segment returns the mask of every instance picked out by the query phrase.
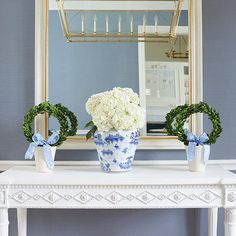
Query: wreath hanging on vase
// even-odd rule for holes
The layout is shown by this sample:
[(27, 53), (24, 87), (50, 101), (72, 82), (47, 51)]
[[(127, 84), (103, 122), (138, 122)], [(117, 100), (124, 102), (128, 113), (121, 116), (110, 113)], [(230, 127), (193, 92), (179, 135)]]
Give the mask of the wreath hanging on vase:
[[(44, 158), (45, 163), (47, 168), (43, 169), (53, 169), (54, 165), (54, 158), (52, 154), (52, 148), (60, 145), (66, 140), (68, 136), (72, 136), (76, 134), (77, 130), (78, 123), (77, 118), (73, 112), (66, 107), (61, 104), (52, 105), (48, 102), (43, 102), (38, 105), (33, 107), (25, 114), (24, 119), (22, 126), (23, 132), (26, 139), (31, 143), (25, 155), (25, 159), (32, 159), (35, 152), (41, 149), (43, 150)], [(47, 113), (49, 117), (55, 117), (60, 125), (59, 131), (55, 132), (51, 130), (46, 131), (49, 137), (46, 141), (41, 134), (33, 132), (33, 122), (36, 116)]]
[[(215, 143), (218, 138), (219, 138), (222, 131), (220, 116), (218, 112), (211, 106), (204, 102), (197, 103), (199, 104), (183, 105), (179, 106), (171, 110), (166, 116), (166, 127), (168, 135), (173, 135), (178, 136), (178, 140), (184, 143), (186, 147), (187, 156), (189, 161), (192, 161), (196, 159), (196, 155), (203, 155), (200, 159), (203, 167), (205, 167), (209, 158), (210, 152), (210, 145)], [(191, 115), (196, 113), (200, 113), (207, 114), (209, 119), (212, 123), (212, 130), (209, 134), (205, 133), (205, 132), (198, 137), (187, 129), (183, 127)], [(198, 147), (203, 147), (203, 152), (196, 154)]]

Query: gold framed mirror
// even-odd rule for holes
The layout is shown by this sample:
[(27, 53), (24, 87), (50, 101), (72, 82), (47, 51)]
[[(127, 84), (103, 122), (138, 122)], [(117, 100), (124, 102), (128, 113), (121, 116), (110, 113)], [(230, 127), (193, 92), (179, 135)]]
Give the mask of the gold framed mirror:
[[(132, 87), (140, 96), (141, 104), (147, 111), (146, 127), (142, 130), (139, 149), (184, 149), (183, 144), (178, 141), (176, 137), (166, 135), (163, 125), (165, 115), (171, 108), (184, 103), (196, 103), (202, 100), (202, 4), (200, 0), (130, 1), (110, 1), (119, 4), (119, 11), (111, 11), (115, 8), (107, 1), (36, 0), (35, 31), (35, 104), (48, 100), (54, 103), (60, 102), (71, 108), (84, 121), (78, 125), (82, 128), (88, 117), (82, 118), (85, 110), (82, 106), (84, 103), (79, 86), (74, 83), (70, 78), (76, 78), (77, 70), (73, 71), (75, 67), (80, 68), (81, 80), (90, 85), (83, 96), (87, 98), (96, 92), (101, 92), (115, 86)], [(96, 149), (93, 140), (86, 141), (83, 128), (78, 130), (78, 136), (70, 137), (59, 149)], [(106, 61), (100, 60), (104, 48), (111, 51), (116, 49), (126, 54), (113, 64), (107, 64), (112, 60), (108, 57)], [(111, 77), (121, 78), (122, 74), (127, 80), (116, 81), (108, 86), (99, 86), (109, 83), (103, 83), (102, 76), (110, 73), (107, 68), (113, 69), (118, 67), (122, 69)], [(36, 119), (36, 131), (46, 134), (49, 126), (53, 128), (53, 122), (49, 122), (47, 116), (41, 116)], [(192, 117), (189, 124), (194, 133), (200, 133), (202, 129), (202, 117), (197, 115)], [(90, 60), (95, 57), (99, 61), (96, 72), (97, 81), (92, 81), (93, 76), (88, 77), (83, 70), (87, 66), (87, 71), (93, 70), (87, 65), (94, 67), (94, 61)], [(141, 9), (132, 10), (132, 6), (137, 2)], [(68, 61), (73, 57), (72, 52), (77, 51), (78, 58)], [(67, 22), (71, 32), (65, 30), (65, 22)], [(63, 92), (65, 88), (74, 92), (67, 93)], [(135, 68), (130, 71), (130, 67), (136, 62)], [(59, 51), (59, 45), (63, 45), (64, 49)], [(112, 51), (109, 56), (118, 55)], [(63, 15), (68, 17), (63, 23)], [(95, 84), (95, 88), (91, 88), (91, 84)], [(130, 51), (134, 52), (131, 59)], [(81, 52), (86, 52), (87, 58)], [(153, 3), (156, 2), (155, 9), (153, 7)], [(52, 30), (53, 25), (58, 27)], [(133, 41), (128, 43), (127, 38)], [(86, 87), (81, 86), (84, 92)], [(104, 42), (98, 42), (102, 38)], [(92, 43), (86, 42), (91, 39)], [(60, 78), (61, 73), (65, 76)], [(86, 2), (91, 3), (86, 6)]]

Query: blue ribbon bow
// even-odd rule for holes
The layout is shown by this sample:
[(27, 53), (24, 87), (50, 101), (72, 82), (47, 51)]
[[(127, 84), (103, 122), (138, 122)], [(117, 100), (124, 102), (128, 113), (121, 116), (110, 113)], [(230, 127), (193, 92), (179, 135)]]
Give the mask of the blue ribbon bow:
[(54, 161), (52, 157), (51, 149), (51, 145), (55, 144), (59, 139), (59, 134), (56, 132), (55, 132), (48, 138), (47, 142), (46, 139), (45, 141), (41, 134), (37, 133), (33, 135), (32, 139), (33, 141), (29, 146), (25, 154), (25, 159), (32, 159), (35, 152), (37, 146), (43, 146), (44, 154), (44, 159), (49, 169), (53, 169), (54, 165)]
[(206, 165), (209, 158), (210, 150), (210, 145), (206, 144), (206, 143), (209, 139), (208, 135), (205, 132), (203, 133), (198, 137), (192, 133), (187, 129), (185, 129), (184, 132), (186, 135), (189, 142), (187, 152), (187, 157), (189, 161), (193, 161), (195, 157), (195, 150), (196, 146), (200, 146), (199, 145), (203, 146), (204, 150), (204, 160), (203, 160), (205, 165)]

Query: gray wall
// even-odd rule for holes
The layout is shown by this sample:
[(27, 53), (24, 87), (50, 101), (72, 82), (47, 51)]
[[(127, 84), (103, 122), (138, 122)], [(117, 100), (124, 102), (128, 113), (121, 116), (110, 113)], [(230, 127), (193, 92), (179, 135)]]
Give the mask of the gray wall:
[[(0, 159), (17, 160), (23, 160), (24, 153), (28, 145), (23, 136), (20, 127), (24, 113), (33, 105), (34, 55), (34, 0), (12, 0), (2, 2), (0, 10), (0, 27), (1, 31), (0, 46), (0, 110), (1, 114), (0, 123)], [(117, 211), (107, 210), (57, 210), (53, 211), (43, 210), (29, 210), (29, 236), (50, 236), (55, 235), (60, 236), (65, 235), (72, 236), (79, 235), (83, 236), (102, 235), (124, 236), (129, 235), (141, 236), (145, 235), (188, 236), (207, 236), (206, 221), (207, 223), (206, 210), (190, 210), (121, 210)], [(236, 131), (235, 112), (235, 106), (236, 94), (234, 90), (236, 83), (234, 74), (236, 49), (234, 40), (236, 36), (235, 25), (236, 16), (234, 11), (236, 4), (234, 0), (223, 1), (219, 0), (203, 0), (204, 44), (204, 96), (205, 100), (216, 107), (221, 113), (224, 131), (218, 143), (212, 147), (211, 159), (226, 159), (235, 158), (234, 135)], [(184, 159), (184, 153), (180, 151), (139, 151), (136, 159)], [(58, 160), (68, 159), (84, 160), (97, 158), (95, 151), (73, 151), (69, 152), (61, 151), (57, 156)], [(10, 236), (16, 236), (15, 210), (12, 210), (10, 216)], [(219, 224), (219, 236), (223, 235), (223, 222), (221, 213)], [(206, 129), (210, 128), (210, 124), (206, 123)]]

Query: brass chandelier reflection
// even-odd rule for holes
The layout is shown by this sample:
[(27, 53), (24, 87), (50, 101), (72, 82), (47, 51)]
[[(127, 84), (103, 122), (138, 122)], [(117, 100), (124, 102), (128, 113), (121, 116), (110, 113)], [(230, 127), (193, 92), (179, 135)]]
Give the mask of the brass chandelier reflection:
[(170, 51), (169, 51), (165, 53), (168, 58), (173, 59), (188, 59), (189, 57), (188, 44), (187, 42), (188, 38), (182, 35), (178, 35), (174, 40), (171, 48)]
[[(175, 38), (183, 4), (183, 0), (151, 0), (147, 1), (139, 0), (133, 0), (129, 1), (125, 0), (63, 0), (56, 0), (63, 33), (68, 42), (163, 42), (167, 43), (171, 39)], [(167, 19), (169, 28), (168, 32), (161, 32), (159, 29), (159, 20), (161, 16), (162, 18), (164, 13)]]

